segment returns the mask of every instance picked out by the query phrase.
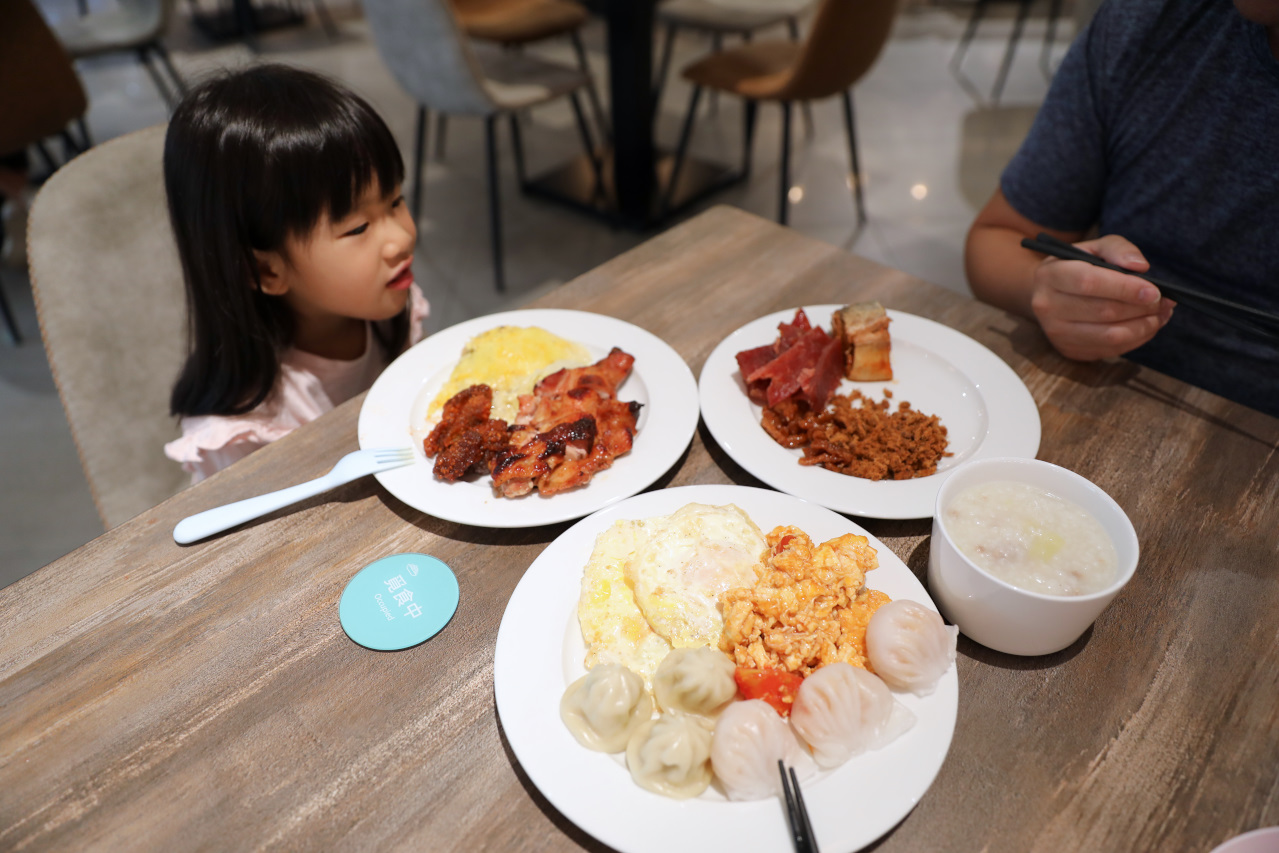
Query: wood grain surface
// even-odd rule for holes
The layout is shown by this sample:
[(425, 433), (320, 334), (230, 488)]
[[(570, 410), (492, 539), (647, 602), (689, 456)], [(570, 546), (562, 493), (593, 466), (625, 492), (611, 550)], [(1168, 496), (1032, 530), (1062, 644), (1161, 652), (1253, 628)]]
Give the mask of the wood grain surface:
[[(603, 850), (556, 812), (528, 781), (503, 739), (493, 701), (493, 647), (505, 604), (525, 568), (568, 524), (523, 530), (489, 530), (443, 522), (403, 505), (367, 478), (202, 544), (180, 548), (170, 538), (174, 523), (193, 512), (320, 475), (355, 445), (358, 398), (0, 592), (0, 850)], [(1143, 548), (1137, 575), (1085, 636), (1061, 654), (1016, 658), (959, 640), (959, 719), (946, 764), (918, 806), (874, 848), (883, 851), (1204, 851), (1238, 833), (1279, 820), (1279, 421), (1127, 362), (1078, 365), (1057, 356), (1032, 324), (730, 208), (715, 208), (583, 276), (534, 304), (616, 315), (661, 336), (685, 357), (696, 375), (717, 341), (759, 315), (798, 305), (870, 299), (953, 326), (991, 348), (1022, 377), (1039, 406), (1043, 427), (1040, 458), (1071, 468), (1104, 488), (1130, 514)], [(350, 576), (375, 558), (405, 550), (433, 553), (455, 568), (462, 604), (448, 628), (427, 643), (399, 654), (368, 651), (347, 639), (338, 622), (337, 602)], [(702, 427), (684, 458), (653, 487), (713, 482), (761, 485), (725, 456)], [(931, 522), (858, 520), (925, 580)]]

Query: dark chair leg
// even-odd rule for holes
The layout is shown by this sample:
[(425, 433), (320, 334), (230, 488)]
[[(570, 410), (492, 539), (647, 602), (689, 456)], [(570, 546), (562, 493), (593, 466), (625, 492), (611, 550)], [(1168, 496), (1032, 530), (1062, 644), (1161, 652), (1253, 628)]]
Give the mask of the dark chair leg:
[(974, 37), (979, 24), (986, 11), (990, 0), (977, 0), (968, 21), (964, 32), (961, 36), (951, 60), (950, 65), (953, 72), (958, 72), (963, 59)]
[(187, 94), (187, 87), (184, 80), (175, 67), (172, 62), (169, 53), (162, 43), (157, 41), (152, 44), (151, 48), (156, 54), (164, 66), (176, 88), (177, 92), (181, 95)]
[(45, 166), (48, 175), (52, 175), (60, 166), (50, 153), (43, 140), (40, 140), (33, 143), (32, 147), (36, 150)]
[[(811, 139), (815, 136), (815, 127), (810, 102), (804, 101), (801, 106), (805, 128), (805, 136)], [(801, 39), (797, 17), (789, 17), (786, 22), (787, 28), (792, 41), (799, 42)]]
[(424, 195), (424, 166), (426, 143), (426, 131), (429, 118), (429, 112), (425, 106), (419, 105), (416, 118), (414, 156), (414, 170), (413, 175), (414, 181), (411, 205), (411, 210), (415, 225), (420, 220), (421, 201)]
[(843, 99), (845, 126), (850, 153), (850, 161), (858, 225), (865, 224), (866, 216), (863, 193), (863, 181), (859, 163), (858, 150), (855, 128), (855, 113), (851, 89), (844, 92)]
[(437, 161), (443, 161), (445, 157), (446, 140), (447, 130), (447, 116), (444, 112), (439, 112), (436, 117), (435, 140), (435, 146), (434, 156)]
[(492, 257), (495, 285), (499, 293), (505, 293), (505, 284), (503, 264), (502, 233), (500, 207), (500, 193), (497, 156), (497, 113), (485, 118), (488, 179)]
[(784, 100), (781, 104), (782, 112), (782, 128), (780, 178), (780, 194), (778, 220), (779, 224), (786, 225), (788, 221), (790, 178), (791, 121), (792, 109), (792, 103)]
[(84, 115), (76, 119), (76, 124), (81, 136), (81, 142), (82, 150), (86, 151), (93, 146), (93, 142)]
[(570, 36), (580, 69), (587, 79), (587, 92), (599, 131), (606, 142), (612, 142), (611, 122), (603, 107), (599, 94), (579, 32), (573, 31)]
[(17, 325), (15, 318), (3, 288), (3, 284), (0, 280), (0, 317), (2, 317), (7, 331), (14, 346), (18, 346), (24, 342)]
[(653, 92), (654, 117), (657, 115), (661, 97), (669, 72), (673, 49), (673, 44), (676, 33), (676, 25), (667, 23), (665, 30), (663, 45)]
[(519, 117), (517, 112), (511, 111), (508, 115), (508, 120), (515, 162), (517, 181), (522, 191), (526, 188), (527, 180), (526, 165)]
[(742, 178), (747, 178), (751, 174), (752, 164), (753, 141), (757, 115), (758, 102), (751, 99), (745, 99), (743, 103), (743, 145)]
[(1054, 42), (1057, 22), (1061, 9), (1061, 0), (1051, 0), (1044, 42), (1040, 60), (1041, 70), (1046, 79), (1052, 80), (1053, 72), (1051, 66), (1051, 54)]
[[(717, 115), (718, 109), (718, 91), (711, 90), (708, 106), (708, 115), (713, 116)], [(721, 51), (723, 46), (723, 35), (717, 32), (712, 35), (712, 53), (717, 53)]]
[(159, 72), (150, 62), (149, 46), (143, 46), (136, 49), (140, 61), (152, 78), (155, 85), (170, 112), (174, 108), (175, 104), (174, 96), (170, 91)]
[(702, 90), (702, 86), (694, 86), (690, 99), (689, 105), (666, 190), (662, 198), (661, 211), (663, 217), (670, 209), (687, 152)]
[(1023, 28), (1034, 0), (1019, 0), (1019, 7), (1009, 39), (991, 95), (992, 102), (997, 103), (1000, 99)]
[(595, 145), (585, 118), (577, 92), (572, 92), (569, 96), (584, 149), (590, 162), (595, 180), (595, 186), (592, 193), (593, 200), (601, 195), (604, 191), (604, 181), (602, 164), (595, 150)]

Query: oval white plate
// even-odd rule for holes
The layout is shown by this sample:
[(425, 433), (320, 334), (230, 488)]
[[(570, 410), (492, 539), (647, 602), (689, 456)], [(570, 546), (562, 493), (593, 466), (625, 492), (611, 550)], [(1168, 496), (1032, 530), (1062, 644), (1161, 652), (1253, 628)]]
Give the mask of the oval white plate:
[[(917, 411), (938, 416), (948, 432), (950, 456), (942, 460), (933, 476), (897, 481), (872, 481), (798, 463), (803, 450), (782, 448), (760, 426), (762, 408), (749, 400), (735, 357), (738, 352), (771, 343), (776, 338), (778, 322), (792, 320), (795, 308), (756, 319), (731, 334), (712, 351), (702, 370), (699, 382), (700, 407), (708, 429), (727, 454), (751, 474), (773, 487), (840, 512), (882, 519), (931, 518), (937, 492), (949, 471), (966, 460), (996, 456), (1035, 457), (1041, 436), (1039, 412), (1033, 398), (1013, 369), (986, 347), (954, 329), (918, 316), (889, 310), (894, 380), (883, 382), (842, 382), (840, 394), (855, 388), (872, 399), (881, 399), (885, 388), (892, 389), (892, 409), (905, 400)], [(840, 305), (804, 306), (811, 323), (829, 328), (831, 315)]]
[[(688, 447), (698, 422), (697, 386), (684, 359), (664, 341), (643, 329), (612, 317), (577, 311), (545, 309), (506, 312), (472, 319), (431, 335), (396, 359), (379, 377), (364, 400), (357, 425), (360, 448), (413, 446), (417, 461), (412, 465), (375, 475), (385, 488), (407, 505), (444, 520), (492, 528), (532, 527), (579, 518), (642, 490), (668, 470)], [(466, 343), (475, 335), (500, 325), (535, 326), (584, 345), (597, 360), (617, 346), (635, 357), (632, 373), (618, 389), (618, 399), (643, 403), (632, 452), (615, 459), (613, 466), (595, 475), (586, 487), (545, 498), (536, 493), (515, 499), (495, 497), (489, 476), (453, 483), (437, 480), (432, 473), (433, 460), (426, 457), (422, 447), (426, 407), (446, 382)]]
[[(494, 669), (495, 693), (500, 722), (517, 759), (539, 790), (561, 813), (586, 832), (623, 853), (706, 853), (714, 850), (771, 853), (793, 849), (780, 801), (730, 802), (712, 788), (697, 799), (681, 801), (661, 797), (635, 785), (620, 758), (582, 748), (563, 725), (558, 712), (563, 689), (583, 673), (584, 646), (576, 616), (582, 573), (598, 535), (619, 519), (637, 519), (669, 514), (690, 502), (741, 507), (765, 532), (780, 524), (795, 524), (817, 543), (847, 533), (865, 534), (878, 552), (880, 566), (867, 575), (868, 586), (936, 609), (920, 582), (892, 551), (851, 521), (822, 507), (773, 491), (745, 487), (704, 485), (664, 489), (637, 495), (581, 520), (551, 543), (526, 571), (509, 600), (498, 632)], [(916, 805), (940, 770), (954, 732), (959, 682), (953, 665), (929, 697), (895, 694), (918, 718), (913, 728), (883, 749), (862, 755), (803, 784), (803, 792), (821, 851), (832, 853), (861, 849), (891, 829)]]

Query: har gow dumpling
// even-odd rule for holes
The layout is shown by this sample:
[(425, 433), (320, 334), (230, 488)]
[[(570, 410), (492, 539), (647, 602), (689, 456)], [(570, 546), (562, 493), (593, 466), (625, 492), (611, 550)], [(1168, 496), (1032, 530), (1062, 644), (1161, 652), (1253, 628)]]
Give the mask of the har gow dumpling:
[(753, 699), (734, 703), (723, 711), (715, 726), (711, 747), (711, 762), (714, 773), (720, 780), (729, 799), (742, 801), (763, 799), (779, 795), (781, 791), (778, 761), (782, 760), (793, 769), (800, 780), (808, 779), (816, 770), (814, 761), (784, 719), (765, 700)]
[(649, 791), (672, 798), (685, 799), (698, 796), (708, 787), (712, 777), (710, 758), (712, 727), (708, 720), (694, 715), (670, 712), (644, 723), (635, 732), (628, 743), (626, 752), (627, 766), (635, 782)]
[(676, 711), (712, 717), (734, 699), (738, 688), (734, 679), (735, 664), (726, 654), (706, 646), (694, 648), (677, 648), (668, 653), (656, 670), (653, 680), (653, 690), (659, 707), (664, 711)]
[(821, 667), (805, 678), (797, 694), (790, 718), (794, 730), (809, 746), (818, 765), (824, 768), (838, 767), (854, 755), (886, 745), (913, 725), (915, 716), (896, 700), (887, 686), (878, 676), (841, 661)]
[(626, 667), (618, 664), (600, 664), (590, 669), (587, 674), (569, 686), (562, 697), (560, 709), (562, 720), (580, 744), (596, 751), (614, 753), (624, 751), (631, 736), (639, 726), (652, 717), (653, 703), (641, 677)]
[(903, 599), (882, 605), (871, 617), (866, 634), (868, 659), (875, 672), (892, 688), (910, 691), (922, 696), (932, 693), (941, 677), (955, 660), (958, 630), (957, 626), (946, 626), (938, 613), (917, 602)]

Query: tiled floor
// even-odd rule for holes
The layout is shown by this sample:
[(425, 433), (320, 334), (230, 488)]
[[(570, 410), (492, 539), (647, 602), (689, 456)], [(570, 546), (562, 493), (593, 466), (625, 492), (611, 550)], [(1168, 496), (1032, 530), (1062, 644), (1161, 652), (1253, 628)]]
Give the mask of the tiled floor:
[[(989, 90), (1009, 33), (1007, 19), (984, 23), (962, 67), (973, 83), (966, 91), (947, 68), (970, 6), (957, 2), (934, 5), (908, 4), (881, 59), (855, 91), (869, 223), (858, 231), (847, 185), (847, 153), (838, 101), (815, 104), (813, 137), (797, 129), (792, 180), (802, 198), (792, 209), (791, 224), (797, 230), (965, 293), (961, 260), (965, 230), (1023, 136), (1048, 85), (1037, 64), (1044, 21), (1031, 19), (999, 105), (981, 102), (970, 89)], [(433, 305), (429, 329), (521, 304), (649, 237), (609, 228), (569, 211), (520, 196), (508, 151), (503, 163), (508, 293), (502, 298), (492, 291), (480, 122), (458, 118), (450, 123), (447, 156), (428, 170), (416, 274)], [(21, 346), (0, 345), (0, 586), (10, 583), (102, 533), (39, 339), (29, 284), (20, 271), (3, 269), (3, 283), (27, 341)], [(409, 157), (414, 106), (382, 64), (357, 7), (329, 4), (340, 25), (341, 37), (331, 41), (317, 24), (268, 35), (257, 58), (241, 45), (212, 46), (200, 40), (184, 17), (175, 22), (168, 42), (179, 69), (191, 80), (214, 68), (265, 59), (306, 66), (342, 79), (369, 99), (383, 114)], [(90, 97), (89, 124), (96, 142), (166, 120), (166, 110), (149, 78), (130, 57), (86, 61), (79, 70)], [(776, 109), (762, 108), (751, 183), (715, 198), (772, 218), (776, 209), (779, 121)], [(524, 137), (533, 174), (575, 152), (578, 144), (567, 105), (536, 109)], [(716, 116), (700, 120), (692, 149), (706, 157), (737, 157), (741, 106), (723, 98)], [(673, 80), (660, 107), (659, 136), (674, 145), (688, 92)], [(706, 40), (689, 33), (677, 43), (674, 68), (708, 50)], [(589, 26), (586, 42), (598, 74), (606, 72), (602, 24)], [(42, 0), (48, 16), (75, 14), (72, 0)], [(539, 47), (539, 53), (572, 62), (568, 44)], [(1067, 15), (1059, 29), (1057, 58), (1074, 30)]]

